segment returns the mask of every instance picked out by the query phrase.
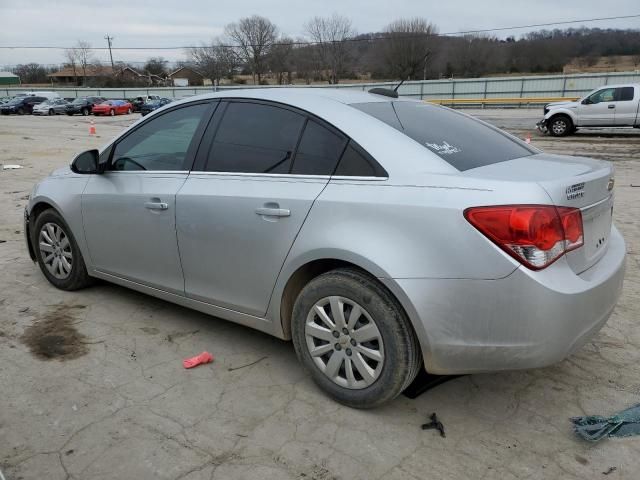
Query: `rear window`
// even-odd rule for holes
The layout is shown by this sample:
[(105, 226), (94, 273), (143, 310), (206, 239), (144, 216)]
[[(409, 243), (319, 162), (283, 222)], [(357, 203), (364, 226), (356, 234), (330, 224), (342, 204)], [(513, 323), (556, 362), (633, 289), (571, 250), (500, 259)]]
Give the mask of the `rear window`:
[(618, 93), (618, 101), (629, 101), (633, 100), (634, 94), (634, 87), (622, 87), (617, 89)]
[(467, 116), (450, 109), (425, 103), (397, 101), (395, 102), (379, 102), (352, 104), (351, 106), (368, 114), (382, 121), (413, 139), (457, 169), (463, 171), (526, 156), (532, 155), (537, 152), (518, 142), (499, 130)]

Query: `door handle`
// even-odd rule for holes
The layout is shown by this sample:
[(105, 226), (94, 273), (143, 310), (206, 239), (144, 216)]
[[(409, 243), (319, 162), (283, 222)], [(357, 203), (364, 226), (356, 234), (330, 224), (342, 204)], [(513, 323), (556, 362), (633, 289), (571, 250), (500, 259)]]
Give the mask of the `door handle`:
[(167, 210), (168, 208), (168, 204), (163, 202), (145, 202), (145, 208), (152, 210)]
[(609, 109), (614, 109), (615, 107), (615, 105), (613, 104), (611, 104), (609, 105), (608, 106)]
[(256, 214), (263, 216), (282, 217), (287, 217), (291, 215), (291, 211), (287, 209), (275, 208), (262, 207), (255, 210)]

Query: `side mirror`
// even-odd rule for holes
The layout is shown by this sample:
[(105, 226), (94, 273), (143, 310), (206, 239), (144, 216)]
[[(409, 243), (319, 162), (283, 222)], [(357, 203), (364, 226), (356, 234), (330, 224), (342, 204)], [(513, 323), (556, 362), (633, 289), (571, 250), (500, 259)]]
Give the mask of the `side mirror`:
[(584, 105), (592, 104), (591, 103), (591, 102), (589, 98), (585, 98), (581, 103)]
[(73, 161), (71, 165), (71, 169), (74, 173), (81, 174), (93, 174), (100, 173), (98, 167), (99, 155), (99, 151), (96, 149), (92, 149), (84, 152), (78, 155)]

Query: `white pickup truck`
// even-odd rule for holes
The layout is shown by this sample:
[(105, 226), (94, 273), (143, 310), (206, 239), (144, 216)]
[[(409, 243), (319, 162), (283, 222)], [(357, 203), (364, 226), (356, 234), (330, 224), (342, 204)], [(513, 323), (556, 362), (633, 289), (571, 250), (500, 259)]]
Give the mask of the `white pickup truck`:
[(537, 125), (538, 129), (545, 133), (549, 133), (554, 136), (563, 136), (574, 133), (579, 127), (631, 127), (640, 128), (640, 84), (628, 84), (624, 85), (610, 85), (601, 87), (591, 92), (584, 97), (575, 101), (548, 103), (544, 108), (544, 118)]

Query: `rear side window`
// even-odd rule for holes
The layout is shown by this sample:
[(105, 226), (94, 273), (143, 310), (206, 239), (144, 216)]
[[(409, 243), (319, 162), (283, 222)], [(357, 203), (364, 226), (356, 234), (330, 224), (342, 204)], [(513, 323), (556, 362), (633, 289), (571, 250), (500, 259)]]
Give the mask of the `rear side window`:
[(298, 147), (291, 173), (305, 175), (332, 175), (343, 151), (346, 142), (345, 138), (331, 131), (313, 120), (309, 120), (306, 125)]
[(335, 172), (335, 176), (350, 176), (373, 177), (387, 177), (388, 175), (386, 171), (368, 154), (358, 145), (351, 140), (345, 151)]
[(616, 89), (618, 98), (616, 99), (619, 101), (629, 101), (633, 100), (634, 96), (634, 87), (622, 87)]
[(386, 123), (419, 143), (457, 169), (463, 171), (526, 156), (533, 155), (536, 151), (513, 139), (499, 130), (453, 110), (435, 105), (417, 102), (394, 101), (396, 102), (378, 102), (355, 104), (350, 105)]
[(289, 173), (291, 166), (292, 156), (304, 122), (304, 117), (290, 110), (267, 105), (241, 102), (231, 102), (227, 107), (218, 129), (210, 151), (206, 167), (206, 171), (244, 173)]

